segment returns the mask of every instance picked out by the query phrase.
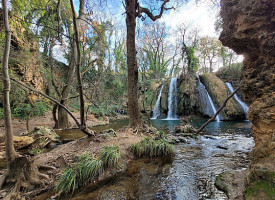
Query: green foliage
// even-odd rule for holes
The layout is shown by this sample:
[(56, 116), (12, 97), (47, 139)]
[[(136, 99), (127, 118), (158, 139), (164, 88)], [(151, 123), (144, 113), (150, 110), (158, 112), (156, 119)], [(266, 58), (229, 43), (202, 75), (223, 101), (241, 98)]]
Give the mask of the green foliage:
[(0, 107), (0, 119), (3, 119), (4, 115), (3, 110), (4, 109)]
[(196, 72), (198, 69), (199, 64), (199, 60), (195, 55), (195, 47), (187, 47), (187, 56), (186, 54), (187, 59), (186, 57), (188, 64), (188, 71), (191, 72)]
[(222, 79), (226, 80), (228, 82), (231, 80), (236, 80), (234, 79), (240, 80), (241, 77), (243, 64), (241, 63), (235, 63), (230, 66), (220, 68), (216, 73), (217, 76)]
[(32, 108), (30, 104), (26, 103), (23, 103), (19, 105), (14, 105), (12, 108), (12, 116), (15, 117), (22, 119), (26, 119), (30, 112), (30, 117), (39, 116), (43, 116), (49, 109), (49, 108), (45, 102), (39, 101), (40, 102), (36, 102), (33, 108)]
[(100, 153), (100, 158), (103, 162), (103, 163), (106, 168), (115, 167), (117, 166), (119, 161), (121, 157), (120, 148), (117, 146), (105, 146)]
[(35, 149), (28, 150), (30, 151), (28, 152), (32, 155), (38, 155), (44, 152), (42, 151), (44, 150), (37, 148)]
[(103, 163), (101, 160), (96, 160), (98, 159), (92, 160), (90, 156), (89, 158), (86, 154), (85, 156), (81, 157), (80, 162), (76, 164), (72, 167), (64, 171), (57, 183), (56, 188), (57, 191), (60, 191), (60, 193), (68, 193), (73, 192), (78, 188), (86, 184), (90, 181), (98, 177), (104, 172)]
[(245, 191), (245, 195), (246, 199), (250, 199), (248, 198), (258, 196), (256, 195), (262, 192), (271, 200), (274, 199), (275, 195), (275, 188), (274, 184), (264, 181), (258, 181), (254, 183), (253, 184), (253, 185), (248, 187)]
[(170, 144), (163, 138), (160, 140), (156, 141), (149, 138), (146, 138), (140, 142), (136, 144), (131, 145), (131, 147), (130, 148), (132, 153), (137, 157), (143, 157), (147, 156), (152, 157), (161, 157), (170, 158), (174, 157), (174, 153), (175, 154), (173, 146)]

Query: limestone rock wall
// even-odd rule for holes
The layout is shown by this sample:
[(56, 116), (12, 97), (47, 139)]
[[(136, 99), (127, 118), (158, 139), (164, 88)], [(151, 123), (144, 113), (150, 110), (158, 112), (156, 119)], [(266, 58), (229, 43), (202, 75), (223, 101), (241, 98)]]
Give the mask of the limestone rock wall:
[[(251, 102), (248, 115), (248, 119), (252, 122), (252, 133), (255, 140), (255, 146), (252, 155), (252, 162), (250, 168), (250, 174), (248, 183), (255, 181), (260, 180), (270, 181), (274, 186), (275, 182), (275, 96), (275, 9), (275, 1), (269, 0), (221, 0), (221, 14), (223, 21), (223, 30), (220, 36), (223, 45), (230, 47), (239, 54), (244, 54), (244, 64), (242, 80), (242, 89), (245, 94), (247, 102)], [(273, 179), (269, 177), (271, 173), (274, 175)]]
[[(30, 85), (35, 89), (41, 91), (45, 92), (45, 87), (44, 80), (41, 74), (40, 69), (42, 63), (41, 62), (39, 50), (39, 45), (32, 33), (22, 26), (20, 21), (15, 17), (14, 18), (11, 14), (10, 19), (10, 28), (12, 33), (11, 40), (11, 49), (10, 53), (9, 66), (13, 71), (16, 76), (24, 83)], [(30, 91), (28, 98), (31, 103), (35, 102), (38, 96)], [(1, 35), (4, 34), (3, 29), (3, 24), (2, 15), (0, 11), (1, 18), (0, 16), (0, 31)], [(0, 53), (2, 56), (3, 49), (2, 45), (0, 49)], [(11, 76), (15, 76), (12, 73)], [(5, 38), (3, 37), (1, 40)]]

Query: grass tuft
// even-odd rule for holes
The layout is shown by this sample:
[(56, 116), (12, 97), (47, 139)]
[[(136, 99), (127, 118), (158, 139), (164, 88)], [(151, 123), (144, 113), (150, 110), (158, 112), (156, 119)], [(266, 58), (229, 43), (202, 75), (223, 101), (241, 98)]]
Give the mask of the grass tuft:
[(92, 160), (91, 158), (85, 157), (86, 158), (82, 160), (78, 163), (64, 171), (64, 172), (61, 176), (56, 186), (56, 190), (61, 192), (62, 193), (68, 193), (76, 191), (74, 190), (78, 188), (79, 188), (87, 183), (92, 180), (98, 177), (104, 172), (103, 163), (101, 160), (96, 160), (98, 159)]
[(137, 157), (147, 157), (145, 156), (154, 157), (163, 157), (170, 158), (174, 157), (175, 154), (173, 146), (167, 142), (164, 138), (160, 140), (156, 141), (149, 138), (145, 138), (145, 139), (138, 143), (131, 145), (130, 149), (133, 154)]
[(113, 167), (117, 167), (119, 161), (121, 157), (120, 148), (117, 146), (106, 146), (101, 150), (100, 155), (100, 159), (103, 161), (104, 167), (109, 168)]

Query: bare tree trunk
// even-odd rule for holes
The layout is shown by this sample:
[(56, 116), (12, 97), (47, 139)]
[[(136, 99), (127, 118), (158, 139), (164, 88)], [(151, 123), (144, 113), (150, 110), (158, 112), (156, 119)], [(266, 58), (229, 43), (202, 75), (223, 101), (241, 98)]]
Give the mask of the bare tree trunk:
[(126, 0), (126, 14), (127, 36), (127, 55), (128, 77), (128, 100), (129, 118), (130, 118), (129, 122), (129, 126), (134, 128), (142, 126), (142, 121), (139, 108), (138, 101), (138, 89), (137, 85), (138, 81), (138, 69), (136, 55), (135, 37), (136, 21), (136, 0)]
[(226, 105), (226, 104), (230, 98), (232, 98), (236, 92), (240, 89), (240, 86), (236, 88), (230, 96), (229, 95), (227, 99), (226, 99), (222, 105), (217, 111), (211, 119), (210, 119), (205, 123), (197, 130), (194, 132), (198, 133), (204, 129), (210, 122), (214, 120), (219, 113)]
[(10, 105), (9, 95), (10, 91), (10, 81), (8, 69), (8, 65), (10, 50), (11, 35), (11, 31), (9, 27), (8, 14), (7, 6), (6, 4), (6, 0), (2, 0), (2, 10), (3, 18), (5, 33), (5, 43), (3, 57), (2, 63), (3, 83), (3, 105), (4, 111), (5, 133), (5, 139), (6, 157), (8, 165), (8, 169), (9, 169), (11, 164), (18, 156), (14, 148), (13, 139), (13, 134), (12, 123)]
[(81, 73), (81, 68), (80, 70), (81, 64), (81, 54), (79, 38), (78, 28), (80, 25), (80, 21), (82, 18), (84, 14), (84, 0), (80, 0), (79, 16), (78, 19), (76, 19), (74, 6), (73, 1), (74, 0), (70, 0), (73, 17), (73, 22), (75, 31), (75, 35), (74, 35), (77, 52), (76, 62), (77, 72), (78, 87), (79, 91), (80, 103), (80, 114), (81, 126), (86, 126), (85, 123), (85, 107), (84, 96), (82, 80)]
[[(71, 91), (74, 79), (75, 69), (75, 60), (76, 56), (75, 41), (72, 41), (72, 53), (71, 60), (69, 65), (69, 69), (67, 75), (67, 84), (63, 89), (61, 96), (62, 96), (61, 99), (60, 103), (66, 107), (68, 107), (68, 98)], [(66, 110), (59, 106), (58, 109), (58, 128), (61, 129), (65, 129), (69, 128), (69, 123), (68, 114)]]

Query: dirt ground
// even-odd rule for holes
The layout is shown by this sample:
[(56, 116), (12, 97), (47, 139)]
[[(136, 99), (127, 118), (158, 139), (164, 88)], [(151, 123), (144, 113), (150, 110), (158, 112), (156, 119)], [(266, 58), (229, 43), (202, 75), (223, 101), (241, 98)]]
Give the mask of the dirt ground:
[[(54, 125), (54, 123), (51, 111), (48, 111), (44, 116), (32, 118), (29, 122), (30, 128), (30, 130), (32, 130), (37, 126), (42, 126), (51, 127), (51, 129)], [(12, 120), (13, 126), (13, 134), (17, 136), (21, 135), (27, 132), (26, 123), (26, 121), (24, 120), (17, 119), (13, 118)], [(88, 127), (90, 127), (100, 125), (108, 124), (109, 122), (108, 118), (104, 117), (103, 120), (96, 119), (94, 115), (88, 115), (87, 117), (87, 121), (86, 123)], [(0, 138), (3, 138), (4, 136), (4, 120), (2, 119), (0, 119)], [(69, 116), (69, 120), (72, 127), (76, 127), (74, 120), (70, 117)], [(77, 113), (73, 113), (76, 118), (80, 121), (80, 115), (78, 111)]]
[[(98, 154), (104, 146), (116, 145), (120, 147), (121, 151), (121, 166), (125, 166), (116, 171), (125, 170), (128, 162), (134, 159), (133, 155), (130, 153), (129, 148), (131, 144), (136, 143), (143, 139), (146, 134), (138, 133), (134, 130), (126, 127), (116, 131), (116, 137), (105, 137), (99, 134), (93, 137), (88, 137), (86, 136), (77, 140), (65, 144), (59, 145), (53, 149), (49, 152), (40, 154), (32, 157), (36, 163), (40, 166), (50, 166), (55, 168), (53, 169), (40, 169), (41, 172), (49, 175), (50, 179), (46, 188), (43, 188), (43, 191), (54, 188), (55, 184), (59, 177), (66, 167), (74, 165), (73, 164), (75, 156), (78, 156), (83, 154), (90, 153), (93, 157), (97, 157)], [(53, 127), (54, 124), (50, 112), (45, 115), (45, 116), (33, 119), (30, 122), (30, 130), (37, 126), (44, 126)], [(17, 119), (13, 119), (14, 135), (20, 135), (26, 131), (26, 126), (25, 121), (21, 121)], [(90, 115), (87, 122), (88, 126), (92, 126), (109, 123), (109, 121), (106, 117), (103, 121), (97, 119), (92, 115)], [(1, 132), (0, 137), (4, 138), (4, 130), (3, 119), (0, 122), (0, 130)], [(33, 195), (35, 196), (42, 192), (39, 188), (38, 190), (28, 193), (27, 198)], [(8, 191), (2, 191), (0, 193), (0, 200)], [(104, 179), (109, 175), (107, 171), (100, 179)], [(113, 175), (113, 171), (109, 176), (114, 176)], [(77, 118), (80, 116), (76, 114)], [(73, 124), (73, 121), (70, 122)]]

